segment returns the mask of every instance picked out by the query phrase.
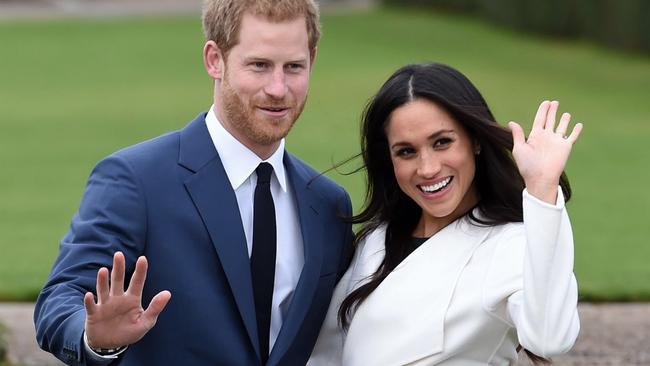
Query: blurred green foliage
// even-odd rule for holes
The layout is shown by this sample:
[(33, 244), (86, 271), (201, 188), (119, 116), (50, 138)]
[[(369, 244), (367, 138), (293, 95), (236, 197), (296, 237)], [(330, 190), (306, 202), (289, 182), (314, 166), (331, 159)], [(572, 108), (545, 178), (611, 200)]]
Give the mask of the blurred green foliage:
[(7, 334), (6, 327), (2, 324), (0, 322), (0, 366), (5, 365), (7, 354), (7, 338), (6, 340)]
[(517, 29), (551, 35), (588, 38), (615, 47), (650, 51), (650, 0), (520, 0), (383, 0), (384, 3), (395, 5), (405, 5), (454, 10), (477, 14), (491, 20), (496, 23)]
[[(358, 119), (364, 104), (394, 70), (407, 63), (437, 61), (452, 65), (464, 72), (479, 87), (501, 124), (515, 119), (528, 127), (541, 99), (560, 99), (562, 111), (571, 111), (575, 121), (585, 122), (584, 133), (574, 150), (568, 169), (575, 195), (569, 206), (576, 239), (576, 271), (583, 299), (650, 300), (650, 247), (647, 243), (650, 232), (650, 195), (647, 191), (650, 131), (650, 59), (637, 55), (623, 54), (589, 44), (520, 35), (472, 18), (410, 10), (387, 9), (373, 11), (324, 16), (324, 34), (318, 50), (307, 107), (288, 139), (287, 148), (322, 171), (358, 152)], [(198, 18), (63, 20), (0, 23), (0, 217), (0, 300), (33, 300), (45, 280), (58, 249), (58, 243), (78, 205), (87, 176), (96, 161), (118, 149), (169, 130), (180, 128), (211, 104), (211, 84), (202, 67), (201, 52), (203, 42)], [(330, 175), (350, 190), (357, 211), (363, 203), (364, 175), (343, 176), (333, 171)], [(359, 164), (354, 162), (342, 168), (350, 171)]]

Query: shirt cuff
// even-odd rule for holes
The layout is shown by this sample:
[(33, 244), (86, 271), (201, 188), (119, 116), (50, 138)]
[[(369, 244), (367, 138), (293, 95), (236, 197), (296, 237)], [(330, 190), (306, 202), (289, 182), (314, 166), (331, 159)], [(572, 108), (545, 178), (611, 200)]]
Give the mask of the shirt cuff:
[(105, 354), (100, 354), (96, 352), (91, 348), (90, 348), (88, 344), (87, 335), (84, 330), (83, 339), (84, 346), (85, 352), (87, 357), (96, 362), (109, 361), (116, 359), (121, 354), (127, 350), (128, 346), (122, 347), (118, 349), (115, 353)]

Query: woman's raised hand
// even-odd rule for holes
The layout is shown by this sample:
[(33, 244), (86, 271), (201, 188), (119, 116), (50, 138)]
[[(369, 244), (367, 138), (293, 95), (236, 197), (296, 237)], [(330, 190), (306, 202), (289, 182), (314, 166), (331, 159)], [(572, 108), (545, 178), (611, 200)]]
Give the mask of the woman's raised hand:
[(557, 188), (561, 174), (564, 170), (573, 145), (582, 131), (583, 125), (577, 122), (568, 135), (567, 133), (571, 117), (569, 113), (563, 113), (556, 127), (556, 116), (559, 103), (555, 101), (543, 101), (539, 107), (533, 123), (532, 130), (526, 140), (523, 129), (517, 122), (509, 122), (514, 142), (512, 153), (521, 175), (530, 194), (548, 203), (555, 204), (557, 197)]

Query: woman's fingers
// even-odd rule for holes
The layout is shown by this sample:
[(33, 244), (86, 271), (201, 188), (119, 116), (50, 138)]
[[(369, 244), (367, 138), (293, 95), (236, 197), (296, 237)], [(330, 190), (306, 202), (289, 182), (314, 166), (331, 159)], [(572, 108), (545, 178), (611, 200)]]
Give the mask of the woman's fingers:
[(568, 113), (563, 113), (560, 119), (558, 126), (557, 125), (556, 133), (561, 135), (566, 137), (566, 133), (571, 117), (572, 116)]
[(553, 101), (549, 103), (549, 108), (545, 119), (545, 123), (544, 128), (550, 131), (554, 131), (557, 112), (559, 104), (559, 102), (555, 101)]
[(525, 143), (525, 135), (523, 129), (518, 123), (512, 121), (508, 123), (509, 128), (511, 129), (513, 140), (514, 145)]
[(549, 101), (543, 101), (540, 105), (534, 119), (533, 124), (531, 131), (531, 133), (542, 130), (546, 121), (547, 116), (550, 103)]
[[(536, 114), (531, 131), (531, 135), (542, 130), (545, 130), (552, 133), (555, 133), (568, 138), (567, 132), (571, 118), (570, 113), (563, 113), (560, 118), (559, 122), (556, 127), (556, 120), (559, 103), (558, 101), (543, 101), (540, 105)], [(577, 132), (579, 136), (579, 130)]]
[(581, 123), (577, 123), (573, 128), (571, 133), (567, 138), (572, 144), (576, 142), (579, 137), (583, 128), (583, 124)]

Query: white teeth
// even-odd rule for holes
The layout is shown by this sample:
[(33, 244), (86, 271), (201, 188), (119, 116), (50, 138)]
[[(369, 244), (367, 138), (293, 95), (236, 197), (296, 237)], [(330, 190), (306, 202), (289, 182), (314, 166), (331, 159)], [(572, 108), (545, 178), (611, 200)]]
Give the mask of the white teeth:
[(451, 177), (447, 177), (446, 179), (435, 184), (426, 186), (424, 185), (420, 185), (421, 190), (428, 193), (434, 192), (439, 190), (445, 187), (451, 181)]

